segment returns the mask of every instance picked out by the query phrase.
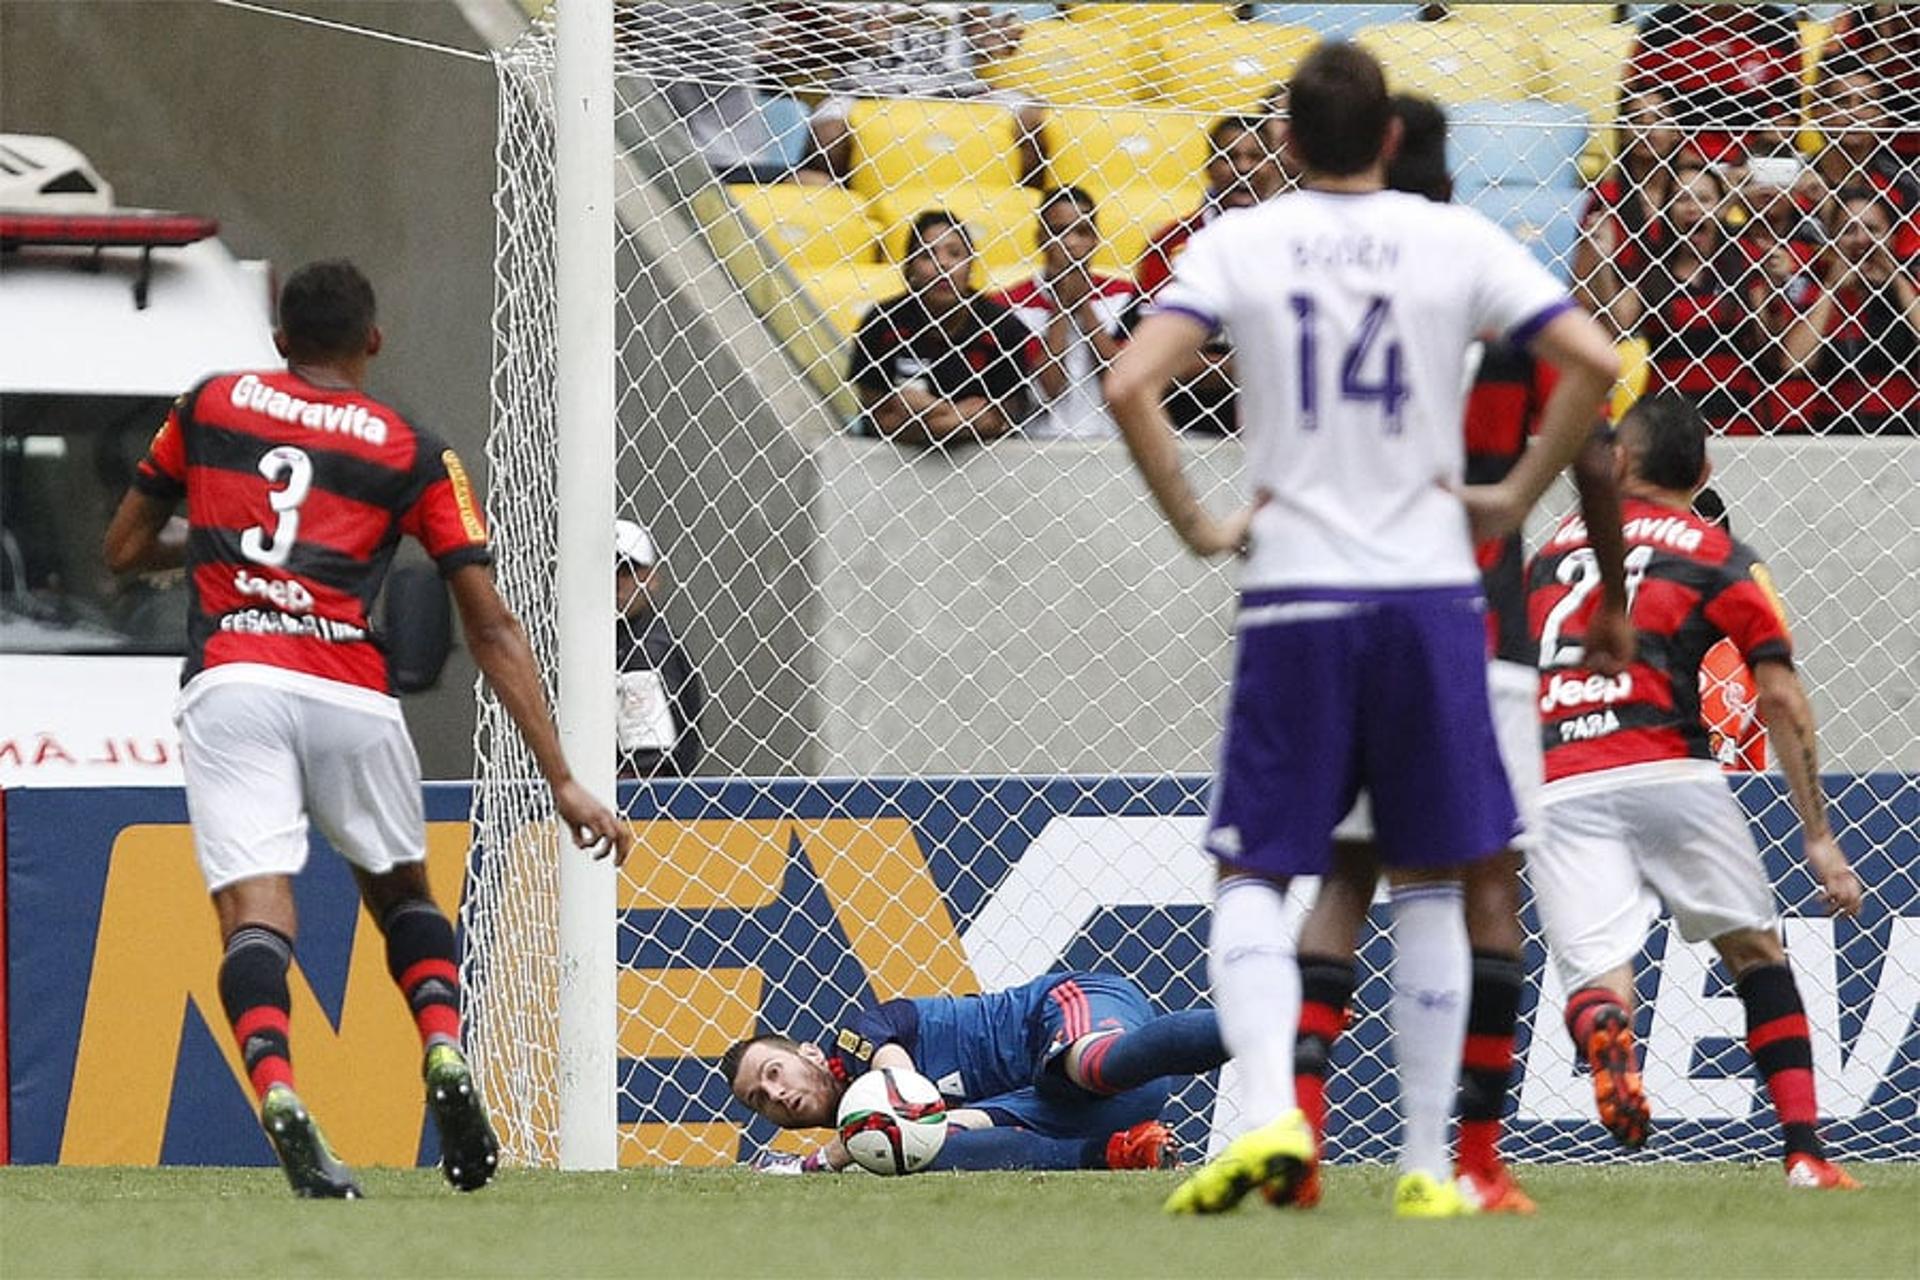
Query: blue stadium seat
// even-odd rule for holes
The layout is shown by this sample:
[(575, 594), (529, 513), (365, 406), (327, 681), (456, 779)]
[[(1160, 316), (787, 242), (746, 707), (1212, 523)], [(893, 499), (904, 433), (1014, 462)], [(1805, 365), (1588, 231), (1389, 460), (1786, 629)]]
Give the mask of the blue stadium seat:
[(1573, 251), (1586, 198), (1581, 191), (1519, 186), (1493, 186), (1462, 194), (1461, 199), (1507, 230), (1531, 250), (1537, 258), (1562, 279), (1570, 278)]
[(777, 144), (777, 157), (783, 168), (789, 171), (799, 166), (806, 157), (809, 145), (807, 108), (791, 95), (759, 95), (761, 115)]
[(992, 12), (1010, 14), (1025, 22), (1051, 20), (1060, 17), (1058, 6), (1053, 3), (995, 3), (990, 6)]
[(1449, 148), (1456, 184), (1463, 193), (1491, 186), (1536, 187), (1570, 190), (1582, 183), (1577, 159), (1590, 141), (1587, 115), (1577, 107), (1538, 100), (1513, 102), (1468, 102), (1448, 107), (1450, 130)]
[(1381, 24), (1416, 20), (1420, 6), (1412, 3), (1360, 3), (1354, 4), (1258, 3), (1253, 6), (1255, 20), (1310, 27), (1326, 38), (1347, 38), (1362, 28)]

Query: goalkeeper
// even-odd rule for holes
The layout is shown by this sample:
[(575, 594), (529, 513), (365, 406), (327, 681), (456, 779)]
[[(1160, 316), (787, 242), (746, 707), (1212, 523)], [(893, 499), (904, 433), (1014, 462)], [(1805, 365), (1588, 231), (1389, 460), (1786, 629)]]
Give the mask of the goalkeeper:
[[(732, 1045), (719, 1066), (738, 1102), (784, 1129), (832, 1128), (847, 1084), (872, 1068), (912, 1069), (934, 1082), (947, 1102), (952, 1130), (934, 1169), (1100, 1169), (1171, 1168), (1177, 1162), (1173, 1133), (1158, 1119), (1172, 1092), (1171, 1077), (1200, 1074), (1219, 1066), (1227, 1059), (1212, 1009), (1157, 1015), (1138, 986), (1117, 974), (1058, 971), (1009, 989), (975, 995), (897, 999), (855, 1011), (818, 1046), (777, 1034), (761, 1034)], [(758, 1163), (769, 1172), (822, 1172), (843, 1169), (852, 1158), (837, 1137), (805, 1158), (773, 1155)]]

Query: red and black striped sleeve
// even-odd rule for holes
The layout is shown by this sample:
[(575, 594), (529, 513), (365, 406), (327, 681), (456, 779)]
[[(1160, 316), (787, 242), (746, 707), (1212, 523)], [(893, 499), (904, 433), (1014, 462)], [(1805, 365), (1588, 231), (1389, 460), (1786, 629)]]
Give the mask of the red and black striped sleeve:
[(493, 563), (485, 522), (465, 469), (455, 450), (423, 431), (419, 434), (412, 489), (415, 497), (401, 514), (401, 530), (417, 539), (445, 575), (467, 565)]
[(153, 438), (146, 453), (137, 465), (131, 486), (137, 491), (152, 498), (176, 501), (185, 496), (188, 466), (185, 433), (187, 424), (191, 419), (191, 406), (204, 386), (203, 382), (177, 398)]
[(1736, 541), (1717, 578), (1716, 589), (1703, 606), (1703, 616), (1731, 640), (1749, 667), (1761, 661), (1792, 662), (1792, 643), (1783, 604), (1767, 567), (1748, 547)]

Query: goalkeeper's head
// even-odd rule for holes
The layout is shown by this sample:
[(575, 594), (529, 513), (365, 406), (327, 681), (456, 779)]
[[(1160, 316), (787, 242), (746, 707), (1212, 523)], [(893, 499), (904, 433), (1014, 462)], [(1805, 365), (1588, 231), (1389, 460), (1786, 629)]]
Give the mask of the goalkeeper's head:
[(274, 334), (277, 347), (290, 363), (339, 367), (358, 365), (379, 352), (382, 336), (377, 325), (374, 292), (366, 277), (349, 261), (338, 259), (314, 262), (297, 269), (282, 287), (278, 302), (278, 324)]
[(737, 1101), (782, 1128), (795, 1129), (832, 1127), (843, 1087), (828, 1068), (825, 1053), (816, 1045), (797, 1042), (783, 1035), (765, 1034), (742, 1040), (731, 1046), (721, 1058), (720, 1069)]

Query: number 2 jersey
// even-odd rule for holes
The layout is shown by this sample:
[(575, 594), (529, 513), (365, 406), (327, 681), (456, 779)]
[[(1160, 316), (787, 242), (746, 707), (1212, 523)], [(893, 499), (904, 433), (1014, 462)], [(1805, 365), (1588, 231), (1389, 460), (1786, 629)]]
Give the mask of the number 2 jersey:
[(1725, 636), (1749, 666), (1763, 660), (1792, 661), (1792, 648), (1784, 612), (1766, 567), (1751, 549), (1692, 512), (1629, 498), (1622, 502), (1630, 615), (1638, 636), (1637, 660), (1618, 676), (1606, 677), (1582, 667), (1584, 631), (1599, 597), (1597, 563), (1578, 515), (1563, 519), (1528, 568), (1528, 622), (1539, 648), (1539, 702), (1549, 797), (1557, 783), (1606, 770), (1665, 761), (1714, 760), (1700, 705), (1700, 666), (1709, 649)]
[(355, 389), (314, 386), (289, 371), (227, 373), (206, 380), (177, 400), (137, 469), (133, 487), (154, 498), (186, 499), (188, 523), (189, 650), (182, 683), (207, 669), (240, 663), (270, 666), (388, 694), (391, 690), (386, 654), (368, 616), (402, 534), (414, 536), (447, 574), (466, 564), (490, 564), (486, 528), (458, 456), (441, 441), (407, 422), (397, 411)]

